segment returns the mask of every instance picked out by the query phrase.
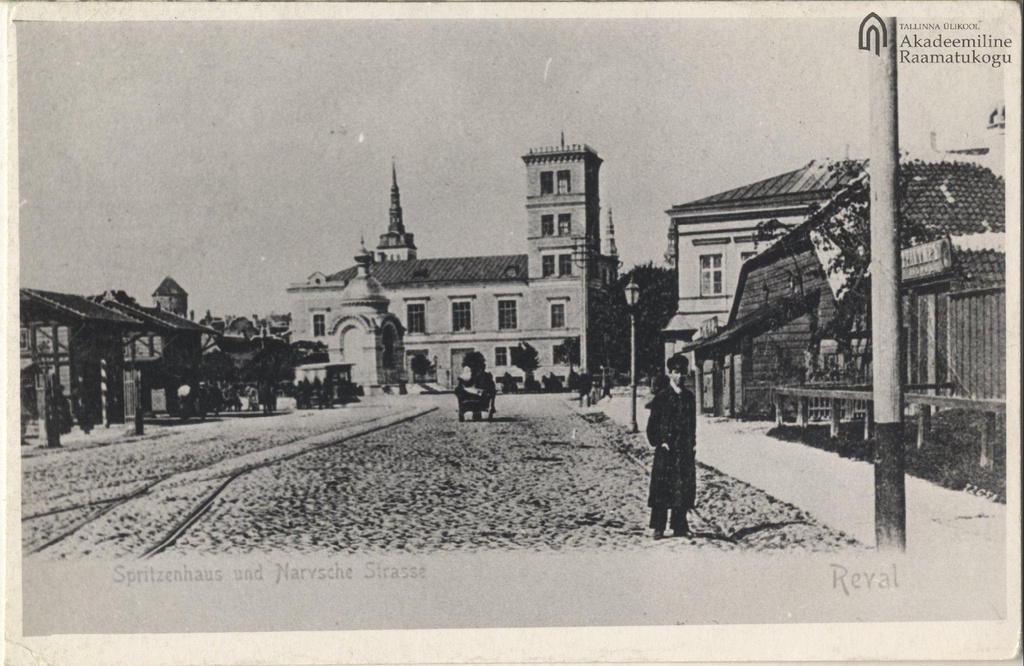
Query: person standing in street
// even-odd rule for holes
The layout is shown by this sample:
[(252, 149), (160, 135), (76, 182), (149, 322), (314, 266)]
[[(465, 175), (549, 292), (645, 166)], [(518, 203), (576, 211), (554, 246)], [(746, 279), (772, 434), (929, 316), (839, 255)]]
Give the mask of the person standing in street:
[(689, 363), (685, 356), (678, 354), (667, 360), (668, 382), (661, 385), (647, 406), (651, 411), (646, 430), (648, 441), (655, 449), (648, 504), (651, 510), (650, 526), (656, 540), (663, 538), (671, 510), (671, 526), (674, 536), (686, 536), (690, 534), (687, 512), (694, 508), (696, 496), (696, 467), (695, 456), (696, 434), (696, 404), (694, 395), (682, 385)]

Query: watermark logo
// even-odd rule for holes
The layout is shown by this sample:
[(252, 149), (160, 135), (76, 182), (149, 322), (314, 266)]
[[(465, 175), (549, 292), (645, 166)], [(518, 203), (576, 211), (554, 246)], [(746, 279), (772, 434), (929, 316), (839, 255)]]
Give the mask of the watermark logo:
[(876, 13), (872, 12), (867, 15), (861, 22), (858, 34), (859, 50), (874, 51), (876, 56), (880, 56), (880, 49), (888, 46), (888, 33), (887, 28), (884, 22)]

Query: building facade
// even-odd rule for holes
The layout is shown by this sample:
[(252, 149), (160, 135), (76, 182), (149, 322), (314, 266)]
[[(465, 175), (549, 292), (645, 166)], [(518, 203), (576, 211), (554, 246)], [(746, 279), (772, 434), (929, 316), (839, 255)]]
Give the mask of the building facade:
[[(381, 235), (376, 252), (359, 254), (358, 265), (336, 273), (314, 273), (303, 283), (291, 285), (287, 290), (293, 301), (292, 339), (324, 342), (332, 363), (353, 363), (353, 379), (369, 388), (413, 380), (412, 359), (420, 355), (430, 363), (429, 379), (449, 387), (457, 380), (463, 357), (472, 350), (484, 353), (490, 372), (522, 378), (524, 374), (512, 365), (513, 349), (524, 342), (538, 351), (538, 376), (554, 375), (566, 381), (572, 360), (564, 344), (568, 338), (581, 338), (580, 362), (586, 366), (588, 304), (595, 290), (617, 278), (618, 263), (610, 219), (603, 244), (600, 231), (599, 173), (601, 158), (587, 145), (566, 145), (530, 150), (523, 158), (527, 174), (526, 223), (524, 228), (527, 254), (419, 259), (412, 235), (406, 230), (394, 168), (388, 231)], [(379, 286), (378, 315), (394, 317), (395, 333), (386, 335), (373, 321), (346, 328), (345, 321), (353, 322), (351, 291), (365, 288), (360, 279), (363, 270)], [(350, 343), (348, 336), (358, 336), (366, 343)]]
[(693, 341), (711, 335), (727, 322), (743, 263), (771, 246), (777, 236), (804, 222), (841, 187), (849, 183), (860, 164), (856, 162), (837, 163), (812, 161), (803, 168), (671, 208), (666, 211), (670, 218), (668, 255), (674, 258), (678, 280), (678, 310), (662, 332), (667, 359)]

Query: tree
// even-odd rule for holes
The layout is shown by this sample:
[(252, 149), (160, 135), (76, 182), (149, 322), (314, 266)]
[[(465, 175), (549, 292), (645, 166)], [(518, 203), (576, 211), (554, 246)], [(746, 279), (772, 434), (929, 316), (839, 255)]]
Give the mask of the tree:
[(515, 346), (510, 348), (510, 359), (513, 366), (523, 371), (528, 379), (532, 378), (533, 374), (539, 366), (539, 355), (536, 349), (528, 343), (524, 341)]
[(430, 361), (427, 356), (421, 353), (416, 353), (410, 360), (410, 367), (413, 373), (414, 381), (420, 381), (428, 375), (433, 373), (434, 369), (434, 365)]
[(568, 337), (564, 339), (561, 345), (561, 350), (570, 367), (570, 373), (572, 373), (574, 365), (579, 365), (580, 361), (580, 340), (578, 336), (575, 337)]
[(591, 310), (594, 314), (590, 323), (590, 361), (592, 365), (599, 365), (619, 371), (627, 371), (630, 366), (630, 331), (629, 310), (626, 303), (624, 288), (632, 278), (639, 288), (639, 297), (636, 307), (637, 371), (641, 374), (659, 374), (662, 369), (664, 352), (660, 332), (675, 314), (677, 307), (677, 278), (674, 270), (649, 262), (635, 267), (620, 277), (616, 284), (592, 294)]

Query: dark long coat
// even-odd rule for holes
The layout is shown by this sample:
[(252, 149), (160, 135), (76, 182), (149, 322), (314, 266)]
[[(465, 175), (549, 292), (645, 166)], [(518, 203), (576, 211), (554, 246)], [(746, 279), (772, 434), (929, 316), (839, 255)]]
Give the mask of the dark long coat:
[[(648, 503), (649, 507), (690, 510), (695, 506), (696, 490), (696, 468), (695, 457), (696, 435), (696, 402), (693, 394), (683, 387), (678, 394), (669, 386), (657, 393), (647, 407), (651, 412), (646, 431), (649, 443), (655, 448)], [(660, 447), (663, 442), (669, 445), (668, 452)]]

